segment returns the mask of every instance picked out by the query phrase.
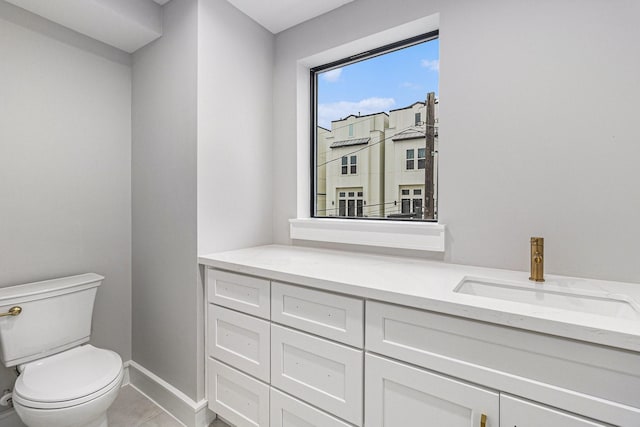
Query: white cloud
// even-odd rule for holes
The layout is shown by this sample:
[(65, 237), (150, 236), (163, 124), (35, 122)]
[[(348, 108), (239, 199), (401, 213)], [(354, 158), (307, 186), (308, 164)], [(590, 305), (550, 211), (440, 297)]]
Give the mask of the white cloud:
[(421, 61), (421, 66), (430, 70), (430, 71), (434, 71), (439, 72), (439, 59), (431, 60), (425, 59)]
[(392, 98), (386, 98), (372, 97), (361, 100), (357, 102), (343, 101), (332, 103), (318, 105), (318, 125), (331, 130), (331, 121), (342, 119), (350, 115), (366, 115), (380, 112), (387, 111), (395, 105), (395, 100)]
[(321, 74), (321, 78), (328, 82), (334, 82), (338, 81), (341, 75), (343, 69), (342, 68), (338, 68), (323, 73)]

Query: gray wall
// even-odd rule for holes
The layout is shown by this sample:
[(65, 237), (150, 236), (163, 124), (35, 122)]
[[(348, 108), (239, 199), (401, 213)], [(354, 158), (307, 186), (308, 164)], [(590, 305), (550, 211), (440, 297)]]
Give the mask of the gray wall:
[(133, 61), (133, 359), (195, 400), (201, 399), (204, 393), (203, 324), (203, 284), (197, 269), (197, 254), (271, 242), (271, 164), (265, 161), (270, 155), (273, 50), (274, 37), (226, 2), (199, 2), (195, 0), (173, 0), (164, 7), (164, 37), (134, 53)]
[(133, 359), (195, 400), (197, 384), (197, 354), (198, 328), (196, 310), (197, 304), (196, 173), (196, 88), (197, 56), (197, 2), (193, 0), (173, 0), (164, 7), (164, 33), (162, 37), (136, 52), (133, 57), (133, 83), (132, 218), (133, 223), (132, 270), (133, 290), (132, 295)]
[(203, 254), (270, 243), (272, 239), (272, 190), (271, 137), (272, 133), (274, 36), (238, 10), (225, 1), (199, 1), (198, 48), (198, 253)]
[[(198, 255), (271, 243), (272, 239), (272, 180), (271, 147), (272, 123), (274, 36), (227, 2), (206, 0), (198, 2), (198, 76), (197, 217)], [(199, 327), (197, 361), (198, 397), (204, 397), (204, 280), (204, 270), (201, 270), (197, 301)]]
[(440, 13), (441, 72), (440, 89), (440, 222), (448, 225), (446, 261), (523, 270), (528, 269), (528, 236), (539, 235), (546, 237), (546, 270), (551, 273), (640, 282), (640, 270), (637, 266), (637, 239), (640, 234), (640, 171), (635, 162), (640, 156), (640, 127), (636, 126), (637, 101), (640, 97), (640, 56), (638, 52), (640, 3), (634, 0), (617, 1), (613, 7), (607, 0), (563, 1), (460, 0), (455, 2), (441, 1), (404, 0), (401, 7), (386, 0), (360, 0), (279, 34), (276, 40), (274, 139), (274, 241), (288, 244), (288, 219), (296, 216), (296, 63), (300, 59), (431, 14)]
[[(88, 272), (96, 272), (107, 277), (98, 291), (94, 313), (92, 344), (116, 350), (125, 361), (131, 358), (131, 218), (130, 166), (131, 134), (131, 71), (128, 55), (0, 1), (0, 287)], [(9, 388), (13, 376), (4, 373), (0, 382), (0, 389)]]

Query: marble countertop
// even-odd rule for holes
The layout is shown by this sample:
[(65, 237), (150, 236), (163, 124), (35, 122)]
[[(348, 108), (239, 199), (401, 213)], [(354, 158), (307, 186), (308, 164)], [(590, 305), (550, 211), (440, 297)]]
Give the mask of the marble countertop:
[(341, 293), (513, 327), (640, 352), (640, 320), (631, 318), (624, 319), (571, 310), (458, 293), (453, 291), (465, 277), (503, 281), (532, 289), (545, 286), (601, 295), (623, 295), (636, 302), (640, 302), (640, 284), (627, 283), (546, 275), (544, 284), (536, 284), (528, 280), (528, 272), (483, 268), (410, 258), (291, 246), (270, 245), (200, 256), (198, 261), (204, 265), (230, 271)]

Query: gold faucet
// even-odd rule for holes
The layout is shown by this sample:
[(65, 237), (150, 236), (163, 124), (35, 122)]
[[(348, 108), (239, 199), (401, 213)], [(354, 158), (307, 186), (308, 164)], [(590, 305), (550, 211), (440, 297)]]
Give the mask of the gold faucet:
[(528, 280), (539, 282), (544, 282), (544, 238), (540, 237), (531, 237), (530, 243), (531, 245), (531, 275)]

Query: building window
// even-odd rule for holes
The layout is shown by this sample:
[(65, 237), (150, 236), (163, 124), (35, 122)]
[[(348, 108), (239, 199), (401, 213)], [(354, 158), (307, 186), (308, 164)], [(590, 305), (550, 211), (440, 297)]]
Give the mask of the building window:
[[(437, 122), (437, 97), (439, 77), (439, 48), (438, 31), (375, 49), (311, 69), (312, 162), (312, 186), (311, 217), (364, 217), (382, 219), (418, 219), (436, 220), (434, 203), (425, 207), (424, 200), (436, 200), (437, 181), (436, 166), (426, 161), (426, 153), (437, 152), (437, 139), (433, 132)], [(363, 188), (373, 189), (364, 200)], [(409, 193), (400, 192), (400, 185)]]
[(354, 175), (357, 174), (357, 156), (354, 155), (349, 157), (345, 156), (341, 158), (341, 174), (344, 175), (350, 174)]
[(423, 193), (422, 188), (410, 187), (402, 187), (400, 190), (400, 211), (402, 215), (409, 216), (418, 219), (422, 219), (423, 215)]
[(418, 151), (418, 169), (425, 169), (426, 167), (426, 159), (425, 155), (426, 149), (424, 148), (420, 148), (416, 151)]
[(413, 149), (410, 149), (406, 150), (406, 169), (409, 170), (413, 170), (414, 168), (414, 151)]
[(363, 191), (361, 190), (354, 189), (354, 191), (342, 191), (338, 192), (338, 216), (343, 217), (364, 217), (364, 206)]

